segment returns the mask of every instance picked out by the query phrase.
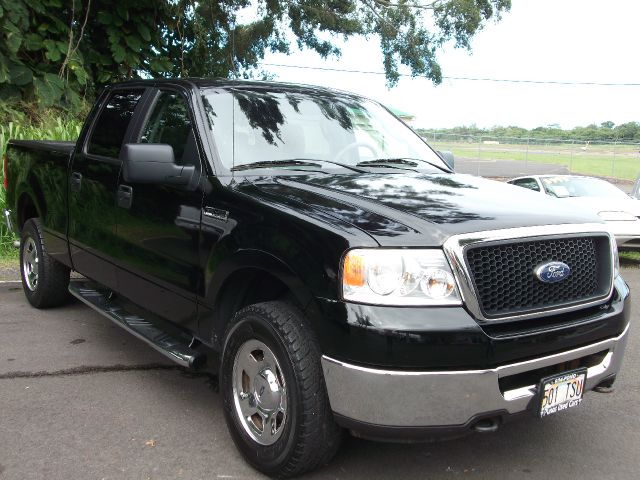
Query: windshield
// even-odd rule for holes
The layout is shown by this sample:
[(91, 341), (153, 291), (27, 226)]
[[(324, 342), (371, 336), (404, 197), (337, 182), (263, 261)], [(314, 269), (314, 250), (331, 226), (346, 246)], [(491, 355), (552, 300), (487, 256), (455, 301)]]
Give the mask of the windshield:
[(598, 197), (621, 198), (629, 198), (624, 192), (608, 182), (599, 179), (586, 177), (568, 177), (559, 176), (555, 177), (542, 177), (541, 180), (546, 191), (555, 196), (560, 197)]
[(448, 168), (436, 153), (429, 147), (410, 129), (377, 103), (360, 98), (323, 92), (319, 93), (236, 89), (227, 90), (211, 89), (203, 91), (203, 99), (208, 119), (220, 158), (228, 169), (239, 170), (246, 166), (303, 169), (331, 169), (342, 168), (338, 164), (352, 167), (367, 161), (380, 168), (423, 169), (439, 172)]

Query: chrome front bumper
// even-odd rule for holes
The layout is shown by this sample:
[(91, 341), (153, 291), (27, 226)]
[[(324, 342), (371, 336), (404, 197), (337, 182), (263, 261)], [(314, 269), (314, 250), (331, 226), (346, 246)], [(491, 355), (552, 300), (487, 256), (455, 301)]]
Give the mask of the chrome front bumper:
[(530, 385), (502, 392), (499, 386), (499, 379), (573, 360), (606, 351), (601, 363), (588, 368), (586, 389), (590, 390), (619, 371), (626, 343), (629, 326), (617, 337), (568, 351), (535, 359), (482, 370), (450, 371), (404, 371), (384, 370), (352, 365), (324, 356), (322, 358), (322, 365), (332, 411), (340, 416), (354, 422), (385, 427), (439, 427), (464, 425), (481, 416), (495, 412), (514, 414), (527, 410), (538, 389), (538, 385)]

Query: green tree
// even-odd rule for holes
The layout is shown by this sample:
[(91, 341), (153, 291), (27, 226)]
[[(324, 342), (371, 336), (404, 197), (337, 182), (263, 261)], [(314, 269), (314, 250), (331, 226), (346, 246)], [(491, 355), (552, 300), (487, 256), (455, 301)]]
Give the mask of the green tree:
[(623, 124), (618, 125), (613, 129), (614, 133), (616, 139), (621, 140), (640, 140), (640, 123), (636, 122), (628, 122)]
[(161, 2), (121, 0), (0, 0), (0, 25), (3, 37), (0, 43), (0, 99), (7, 101), (18, 100), (35, 101), (40, 108), (60, 104), (66, 107), (79, 108), (83, 103), (83, 98), (94, 95), (96, 86), (113, 80), (133, 76), (134, 72), (157, 71), (170, 68), (166, 55), (153, 46), (162, 45), (163, 35), (158, 29), (159, 21), (166, 13), (168, 5)]
[[(357, 35), (378, 40), (384, 57), (383, 66), (389, 86), (398, 82), (400, 65), (407, 66), (412, 75), (423, 75), (437, 84), (443, 79), (436, 53), (446, 42), (453, 41), (458, 48), (470, 48), (470, 40), (490, 19), (497, 19), (510, 8), (510, 0), (179, 0), (0, 0), (0, 101), (25, 101), (35, 103), (39, 108), (54, 105), (77, 108), (103, 84), (127, 78), (148, 77), (260, 75), (260, 63), (266, 51), (290, 53), (294, 42), (298, 47), (312, 49), (323, 57), (341, 55), (336, 39), (346, 39)], [(239, 14), (244, 9), (254, 12), (252, 21), (241, 21)]]
[(562, 130), (558, 124), (550, 124), (545, 127), (539, 127), (529, 130), (515, 126), (503, 127), (498, 125), (488, 129), (477, 129), (475, 125), (433, 130), (418, 129), (419, 134), (427, 137), (435, 132), (449, 135), (451, 139), (458, 135), (458, 140), (469, 136), (476, 138), (483, 136), (507, 141), (513, 138), (547, 141), (551, 140), (608, 141), (640, 141), (640, 122), (629, 122), (611, 128), (615, 123), (608, 121), (600, 125), (592, 124), (585, 126), (577, 126), (570, 130)]

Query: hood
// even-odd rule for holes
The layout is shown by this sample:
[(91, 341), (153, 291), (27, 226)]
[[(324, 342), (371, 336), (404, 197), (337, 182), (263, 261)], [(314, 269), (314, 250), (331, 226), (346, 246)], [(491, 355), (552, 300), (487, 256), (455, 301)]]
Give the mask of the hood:
[(270, 196), (270, 201), (292, 201), (305, 206), (305, 212), (316, 211), (326, 218), (327, 214), (336, 219), (351, 224), (371, 235), (382, 246), (440, 246), (450, 235), (518, 227), (573, 223), (601, 223), (600, 218), (586, 210), (560, 204), (555, 200), (520, 187), (468, 175), (450, 174), (372, 174), (315, 175), (263, 177), (246, 181), (258, 189), (253, 195), (260, 193)]
[(629, 198), (594, 197), (567, 197), (557, 199), (565, 203), (595, 213), (606, 211), (617, 211), (626, 212), (640, 218), (640, 200)]

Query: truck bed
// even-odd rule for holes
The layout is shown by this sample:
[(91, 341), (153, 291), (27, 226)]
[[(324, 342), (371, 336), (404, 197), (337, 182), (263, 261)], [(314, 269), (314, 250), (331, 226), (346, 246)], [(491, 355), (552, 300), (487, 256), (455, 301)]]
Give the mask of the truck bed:
[(9, 140), (6, 152), (6, 168), (7, 175), (6, 204), (9, 216), (18, 229), (22, 228), (25, 215), (39, 217), (42, 224), (43, 232), (50, 251), (55, 253), (53, 258), (70, 267), (70, 260), (66, 243), (67, 219), (67, 191), (69, 162), (75, 146), (75, 142), (40, 140)]

